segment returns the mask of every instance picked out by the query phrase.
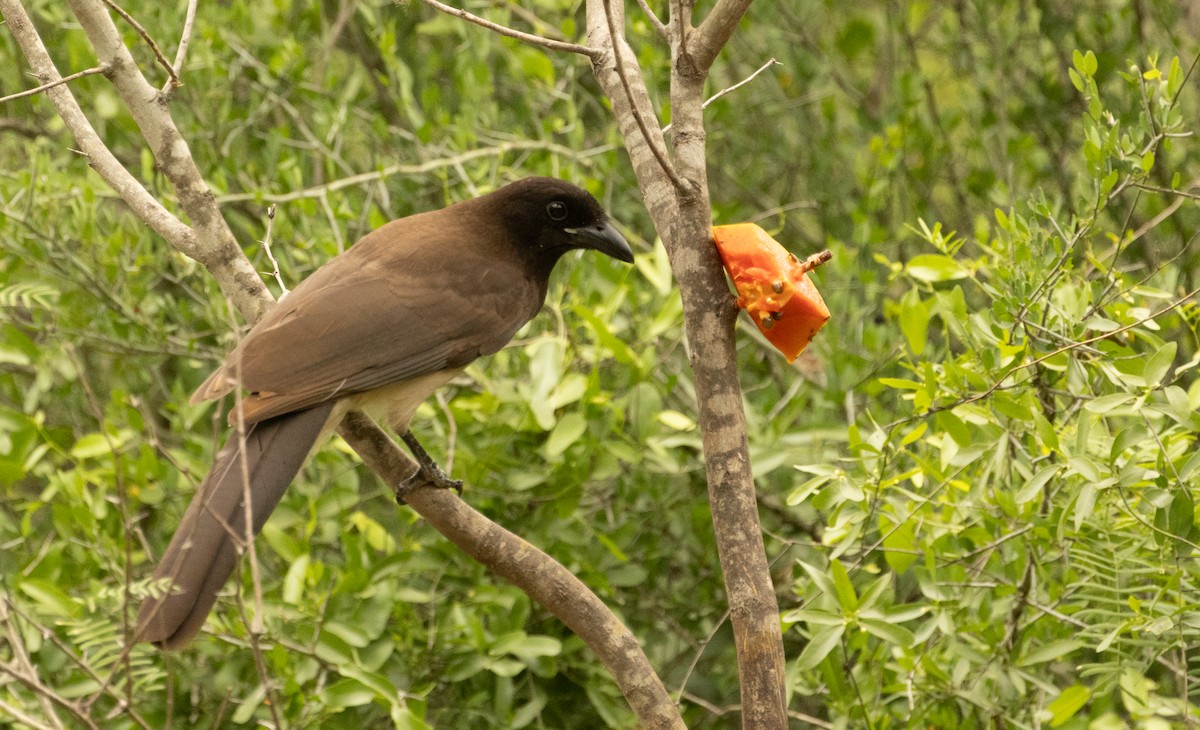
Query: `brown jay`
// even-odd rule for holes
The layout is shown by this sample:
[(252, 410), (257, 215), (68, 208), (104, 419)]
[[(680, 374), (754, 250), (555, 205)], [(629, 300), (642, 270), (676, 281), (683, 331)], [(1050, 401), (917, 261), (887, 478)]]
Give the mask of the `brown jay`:
[(408, 433), (408, 424), (419, 404), (478, 357), (498, 352), (543, 305), (552, 268), (563, 254), (574, 249), (594, 249), (629, 263), (633, 254), (598, 202), (583, 189), (555, 178), (534, 177), (520, 180), (481, 197), (389, 222), (315, 271), (263, 317), (192, 396), (193, 403), (222, 397), (241, 387), (246, 393), (228, 419), (236, 427), (198, 489), (153, 577), (170, 580), (165, 594), (144, 600), (137, 618), (136, 639), (168, 648), (185, 646), (199, 631), (252, 534), (258, 533), (317, 440), (353, 409), (387, 420), (414, 450), (426, 479), (444, 486), (450, 483)]

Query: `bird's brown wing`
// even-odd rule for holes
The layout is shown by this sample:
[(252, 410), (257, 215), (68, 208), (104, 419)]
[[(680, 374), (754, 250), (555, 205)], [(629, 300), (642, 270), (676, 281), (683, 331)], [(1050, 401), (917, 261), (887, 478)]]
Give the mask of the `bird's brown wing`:
[(421, 232), (397, 230), (394, 224), (380, 229), (312, 274), (258, 323), (196, 395), (202, 398), (223, 395), (238, 383), (251, 392), (242, 410), (248, 423), (302, 409), (325, 401), (469, 363), (477, 357), (498, 351), (540, 309), (543, 293), (519, 262), (488, 255), (492, 252), (436, 236), (416, 242), (411, 237)]

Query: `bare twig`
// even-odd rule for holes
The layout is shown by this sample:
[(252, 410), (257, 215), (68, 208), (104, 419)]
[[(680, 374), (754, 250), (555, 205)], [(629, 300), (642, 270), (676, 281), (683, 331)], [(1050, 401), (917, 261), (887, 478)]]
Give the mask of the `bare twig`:
[(268, 258), (272, 264), (273, 268), (272, 274), (280, 288), (280, 300), (287, 296), (290, 292), (281, 275), (279, 264), (273, 253), (271, 246), (271, 242), (273, 225), (276, 209), (276, 205), (272, 204), (267, 208), (267, 222), (265, 234), (262, 244)]
[(53, 705), (56, 702), (79, 714), (78, 709), (44, 686), (32, 662), (25, 643), (10, 616), (7, 596), (0, 595), (0, 624), (4, 629), (12, 658), (11, 663), (0, 663), (0, 672), (8, 674), (34, 692), (37, 696), (48, 723), (47, 726), (62, 730), (65, 726), (55, 712)]
[(140, 23), (112, 0), (102, 0), (102, 2), (119, 15), (140, 35), (150, 48), (159, 64), (166, 70), (169, 76), (169, 84), (176, 87), (182, 85), (175, 70), (156, 43)]
[(189, 0), (186, 11), (185, 20), (175, 58), (171, 68), (173, 72), (173, 78), (168, 80), (162, 88), (162, 92), (169, 95), (171, 91), (182, 83), (179, 78), (183, 71), (183, 67), (190, 44), (198, 4), (198, 0)]
[(586, 46), (572, 43), (554, 40), (537, 35), (516, 30), (485, 19), (467, 11), (444, 4), (436, 0), (420, 0), (425, 4), (439, 11), (459, 18), (488, 29), (499, 34), (519, 40), (528, 44), (555, 51), (562, 51), (582, 55), (594, 60), (598, 55), (597, 51)]
[(655, 29), (658, 34), (665, 39), (669, 39), (669, 28), (657, 15), (649, 5), (647, 0), (636, 0), (648, 20)]
[(783, 65), (774, 58), (770, 58), (769, 60), (743, 80), (718, 92), (710, 97), (703, 103), (702, 108), (706, 108), (717, 100), (751, 82), (762, 73), (773, 66), (779, 66)]
[[(702, 101), (707, 68), (688, 57), (693, 31), (689, 23), (692, 3), (687, 0), (670, 0), (672, 45), (671, 108), (675, 131), (672, 156), (678, 176), (688, 182), (683, 191), (665, 174), (635, 117), (634, 108), (644, 113), (652, 108), (634, 55), (622, 46), (625, 55), (607, 58), (624, 39), (614, 37), (605, 0), (587, 0), (588, 44), (605, 52), (605, 62), (592, 64), (597, 80), (612, 104), (644, 201), (665, 246), (680, 289), (699, 412), (709, 498), (720, 563), (730, 607), (741, 687), (742, 727), (781, 729), (787, 727), (785, 665), (778, 604), (772, 585), (750, 467), (743, 400), (738, 381), (735, 332), (737, 311), (728, 295), (728, 284), (711, 238), (711, 206), (708, 196)], [(616, 72), (615, 57), (629, 61), (624, 77)], [(719, 0), (718, 7), (727, 14), (729, 3)], [(709, 42), (725, 42), (714, 34)], [(744, 8), (749, 0), (734, 3)]]
[[(766, 70), (774, 65), (783, 65), (774, 58), (771, 58), (759, 68), (743, 80), (718, 92), (707, 99), (702, 105), (702, 109), (706, 109), (715, 101), (749, 83)], [(668, 123), (661, 131), (665, 134), (670, 131), (673, 125)]]
[(107, 66), (102, 65), (80, 71), (75, 73), (51, 82), (43, 84), (34, 88), (12, 94), (4, 97), (0, 97), (0, 104), (17, 99), (38, 94), (49, 89), (86, 76), (103, 73), (107, 71)]
[(812, 271), (832, 259), (832, 252), (827, 249), (810, 256), (798, 265), (801, 273), (808, 273)]
[(582, 159), (579, 152), (563, 146), (540, 141), (512, 141), (501, 143), (491, 147), (473, 149), (458, 155), (414, 164), (402, 163), (393, 164), (376, 171), (362, 173), (339, 179), (326, 184), (279, 195), (248, 193), (234, 193), (220, 196), (216, 199), (221, 203), (252, 201), (262, 201), (274, 203), (285, 203), (305, 199), (319, 198), (330, 192), (377, 181), (396, 175), (418, 175), (449, 167), (454, 167), (473, 160), (501, 155), (513, 151), (537, 149), (568, 155), (577, 160)]

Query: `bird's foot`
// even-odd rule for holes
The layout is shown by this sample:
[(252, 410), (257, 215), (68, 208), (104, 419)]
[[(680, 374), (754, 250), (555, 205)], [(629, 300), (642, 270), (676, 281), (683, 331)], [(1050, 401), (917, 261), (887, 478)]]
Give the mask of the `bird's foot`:
[(462, 495), (463, 481), (453, 479), (441, 469), (410, 431), (406, 431), (400, 436), (412, 453), (419, 466), (418, 470), (411, 476), (398, 486), (396, 492), (398, 504), (405, 504), (405, 496), (413, 489), (422, 485), (428, 485), (440, 489), (453, 489), (457, 494)]

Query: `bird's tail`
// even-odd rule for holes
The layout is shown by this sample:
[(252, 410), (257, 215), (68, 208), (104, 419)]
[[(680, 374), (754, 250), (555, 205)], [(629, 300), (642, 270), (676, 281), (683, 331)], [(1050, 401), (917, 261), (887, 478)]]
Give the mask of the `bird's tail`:
[(256, 423), (245, 432), (245, 459), (240, 458), (240, 437), (235, 431), (219, 453), (210, 472), (199, 487), (154, 575), (156, 579), (171, 578), (172, 584), (162, 597), (144, 599), (138, 614), (135, 640), (152, 642), (167, 650), (184, 646), (199, 632), (248, 540), (244, 494), (251, 497), (250, 513), (253, 534), (257, 534), (298, 472), (322, 430), (333, 407), (333, 402)]

